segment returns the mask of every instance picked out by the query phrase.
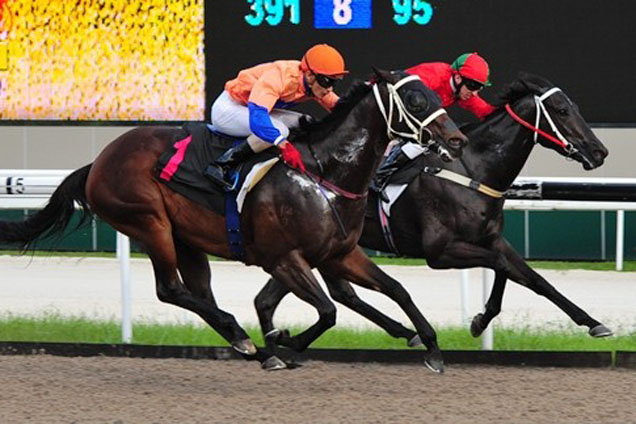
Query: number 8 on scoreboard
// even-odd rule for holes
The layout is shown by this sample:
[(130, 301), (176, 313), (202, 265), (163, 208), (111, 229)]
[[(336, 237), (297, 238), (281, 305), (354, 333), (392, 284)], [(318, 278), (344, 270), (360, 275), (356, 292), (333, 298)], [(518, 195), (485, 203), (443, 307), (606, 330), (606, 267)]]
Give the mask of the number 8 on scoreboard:
[(372, 0), (314, 0), (314, 27), (317, 29), (367, 29), (372, 27)]

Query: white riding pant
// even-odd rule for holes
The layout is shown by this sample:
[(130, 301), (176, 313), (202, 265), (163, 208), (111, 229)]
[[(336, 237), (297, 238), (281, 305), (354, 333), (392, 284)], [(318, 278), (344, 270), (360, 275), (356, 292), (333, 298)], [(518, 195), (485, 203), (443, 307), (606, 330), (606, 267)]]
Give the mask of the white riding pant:
[[(211, 113), (211, 122), (217, 130), (225, 134), (236, 137), (248, 137), (248, 143), (254, 152), (260, 152), (274, 145), (253, 135), (250, 129), (249, 116), (249, 111), (248, 107), (234, 100), (227, 91), (223, 91), (213, 103)], [(289, 134), (290, 128), (297, 127), (302, 114), (294, 111), (281, 109), (274, 109), (269, 113), (272, 123), (286, 139)]]

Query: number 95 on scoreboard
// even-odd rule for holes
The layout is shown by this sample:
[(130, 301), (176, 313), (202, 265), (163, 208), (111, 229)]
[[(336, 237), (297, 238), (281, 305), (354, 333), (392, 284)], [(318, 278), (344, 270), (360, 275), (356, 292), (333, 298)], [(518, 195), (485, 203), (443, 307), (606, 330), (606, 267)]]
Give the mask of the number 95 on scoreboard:
[[(314, 6), (314, 28), (319, 29), (370, 29), (372, 25), (372, 0), (313, 0)], [(271, 26), (277, 26), (283, 22), (287, 16), (290, 23), (296, 25), (302, 22), (300, 0), (247, 0), (252, 13), (245, 16), (246, 22), (252, 26), (259, 26), (265, 23)], [(418, 25), (426, 25), (431, 21), (433, 14), (433, 8), (428, 1), (420, 0), (375, 0), (390, 2), (393, 10), (393, 22), (398, 25), (405, 25), (412, 22)]]

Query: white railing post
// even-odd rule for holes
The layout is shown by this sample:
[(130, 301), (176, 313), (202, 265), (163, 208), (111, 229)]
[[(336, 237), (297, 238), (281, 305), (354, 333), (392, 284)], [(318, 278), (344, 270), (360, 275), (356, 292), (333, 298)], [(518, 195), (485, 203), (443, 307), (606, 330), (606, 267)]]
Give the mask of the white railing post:
[(128, 237), (118, 232), (116, 233), (117, 247), (117, 257), (120, 263), (122, 314), (121, 323), (122, 339), (123, 343), (132, 343), (132, 315), (130, 277), (130, 241)]
[[(492, 290), (494, 277), (494, 272), (489, 269), (483, 268), (482, 277), (483, 299), (484, 308), (490, 296)], [(494, 324), (491, 320), (491, 322), (482, 334), (482, 350), (493, 350), (494, 342), (494, 332), (493, 328)]]
[(469, 269), (461, 269), (460, 283), (461, 303), (462, 316), (461, 314), (461, 321), (463, 326), (469, 325), (470, 321), (469, 301), (470, 297), (469, 282)]
[(623, 271), (624, 247), (624, 210), (617, 210), (616, 225), (616, 271)]

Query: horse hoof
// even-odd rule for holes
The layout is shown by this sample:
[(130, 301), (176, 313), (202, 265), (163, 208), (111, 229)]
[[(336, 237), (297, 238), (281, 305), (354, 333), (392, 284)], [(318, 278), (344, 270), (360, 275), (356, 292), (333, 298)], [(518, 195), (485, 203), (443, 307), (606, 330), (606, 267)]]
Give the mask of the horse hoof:
[(289, 347), (286, 343), (286, 340), (290, 338), (290, 334), (288, 330), (274, 329), (265, 334), (265, 339), (266, 343), (273, 345), (281, 345)]
[(415, 336), (410, 339), (407, 343), (407, 346), (410, 347), (417, 347), (422, 345), (423, 344), (419, 334), (416, 334)]
[(482, 323), (483, 314), (479, 312), (473, 319), (471, 323), (470, 330), (472, 336), (476, 338), (477, 337), (478, 337), (482, 334), (485, 329)]
[(232, 343), (231, 347), (241, 354), (252, 356), (257, 353), (257, 349), (253, 343), (250, 339), (246, 339), (233, 342)]
[(589, 335), (593, 337), (603, 337), (612, 336), (613, 332), (608, 328), (601, 324), (599, 324), (589, 330)]
[(444, 365), (443, 360), (441, 356), (441, 352), (437, 351), (439, 352), (429, 353), (425, 358), (424, 363), (427, 368), (436, 373), (441, 374), (444, 372)]
[(264, 335), (264, 339), (268, 342), (275, 343), (281, 333), (281, 330), (274, 328), (268, 332)]
[(274, 371), (288, 368), (286, 363), (275, 356), (271, 356), (261, 364), (262, 369), (268, 371)]

